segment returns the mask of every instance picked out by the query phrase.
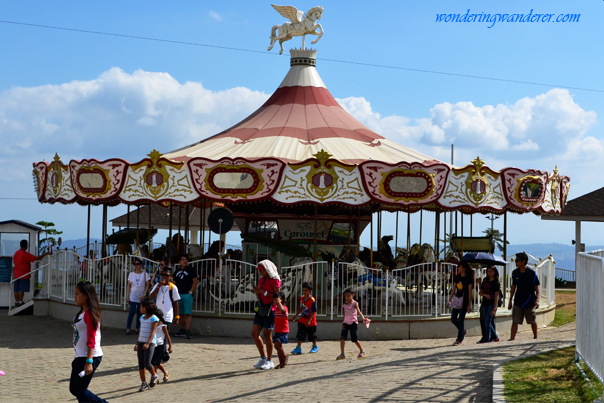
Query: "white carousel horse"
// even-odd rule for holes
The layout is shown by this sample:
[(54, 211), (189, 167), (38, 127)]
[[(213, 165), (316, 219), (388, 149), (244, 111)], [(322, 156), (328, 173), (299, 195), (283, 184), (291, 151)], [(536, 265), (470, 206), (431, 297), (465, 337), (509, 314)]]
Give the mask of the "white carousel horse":
[(282, 25), (276, 25), (271, 28), (271, 43), (267, 50), (270, 51), (273, 47), (275, 42), (278, 40), (281, 48), (279, 54), (282, 54), (284, 50), (282, 43), (291, 39), (295, 36), (301, 36), (309, 34), (319, 36), (311, 44), (317, 43), (323, 35), (324, 31), (321, 25), (315, 21), (321, 19), (323, 11), (323, 7), (314, 7), (309, 10), (303, 18), (304, 13), (292, 6), (283, 6), (271, 5), (283, 16), (292, 22), (286, 22)]

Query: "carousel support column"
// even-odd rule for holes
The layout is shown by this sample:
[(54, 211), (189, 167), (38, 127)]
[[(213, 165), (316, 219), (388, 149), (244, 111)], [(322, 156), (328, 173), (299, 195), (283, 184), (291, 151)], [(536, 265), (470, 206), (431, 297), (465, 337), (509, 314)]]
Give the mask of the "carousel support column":
[[(91, 212), (91, 208), (90, 204), (88, 204), (87, 209), (87, 237), (86, 258), (90, 258), (90, 224)], [(39, 241), (38, 244), (39, 246)]]
[(130, 206), (128, 203), (127, 208), (127, 219), (126, 219), (127, 221), (126, 226), (127, 230), (129, 230), (130, 224)]
[(172, 224), (173, 220), (172, 209), (172, 203), (170, 203), (169, 212), (169, 240), (171, 243), (172, 235)]
[(378, 251), (379, 249), (379, 243), (381, 239), (382, 235), (382, 226), (381, 228), (382, 220), (382, 211), (379, 211), (377, 216), (378, 220), (377, 231), (377, 236), (376, 238), (378, 246)]
[(419, 242), (420, 248), (422, 244), (422, 240), (423, 222), (423, 209), (420, 208), (420, 225), (419, 238)]
[(438, 258), (440, 257), (439, 250), (439, 245), (440, 225), (440, 214), (437, 208), (435, 211), (435, 238), (434, 242), (435, 248), (435, 256), (437, 263), (440, 259)]
[(184, 235), (185, 251), (186, 253), (187, 246), (189, 242), (189, 234), (190, 226), (189, 222), (190, 218), (190, 206), (187, 204), (185, 208), (185, 216), (184, 231)]
[(411, 238), (410, 219), (410, 213), (408, 210), (407, 215), (407, 255), (408, 257), (410, 252), (411, 246)]
[(361, 208), (359, 207), (357, 220), (356, 224), (356, 228), (355, 235), (357, 247), (357, 258), (360, 252), (360, 227), (361, 223), (360, 222), (361, 212)]
[(349, 249), (350, 247), (350, 243), (352, 227), (352, 210), (349, 218), (348, 235), (348, 240), (347, 245)]
[(205, 216), (204, 214), (206, 210), (205, 207), (206, 207), (206, 203), (204, 199), (200, 199), (202, 200), (199, 203), (199, 243), (201, 246), (201, 253), (203, 254), (205, 253), (203, 249), (204, 244), (205, 240), (205, 231), (203, 227), (204, 227)]
[[(314, 237), (313, 235), (314, 240), (313, 261), (316, 262), (317, 260), (317, 244), (318, 216), (318, 207), (319, 206), (315, 205), (314, 220)], [(316, 265), (313, 265), (313, 283), (314, 287), (317, 287), (318, 272), (317, 267)]]
[(318, 211), (318, 207), (319, 206), (315, 205), (314, 214), (314, 225), (313, 246), (313, 260), (316, 261), (317, 259), (317, 236), (318, 224), (317, 219)]
[(101, 253), (103, 258), (107, 257), (106, 246), (107, 225), (107, 205), (103, 203), (103, 208), (102, 221), (103, 219), (102, 228), (103, 231), (102, 236), (102, 249)]
[(473, 235), (473, 214), (470, 214), (470, 237), (474, 236)]
[[(208, 250), (211, 245), (212, 230), (208, 230)], [(211, 214), (213, 209), (213, 205), (211, 203), (210, 208), (210, 214)], [(259, 251), (256, 252), (259, 253)]]
[(182, 206), (183, 205), (179, 204), (179, 211), (178, 228), (177, 247), (177, 254), (180, 255), (181, 253), (180, 248), (181, 240), (183, 239), (181, 235), (182, 215)]
[(373, 268), (373, 213), (371, 214), (370, 229), (370, 268)]
[(149, 257), (151, 257), (152, 247), (151, 231), (152, 227), (151, 225), (152, 221), (152, 205), (153, 204), (149, 203), (148, 208), (149, 209), (148, 216), (148, 247)]
[(139, 239), (140, 218), (140, 205), (138, 205), (137, 208), (137, 220), (136, 239), (136, 244), (137, 248), (140, 248)]
[[(508, 211), (504, 212), (504, 225), (503, 232), (504, 230), (503, 239), (503, 257), (507, 262), (507, 212)], [(504, 306), (508, 306), (505, 304), (505, 300), (507, 288), (506, 274), (507, 268), (507, 263), (503, 268), (503, 284), (502, 297), (504, 301)]]
[(464, 215), (462, 211), (461, 216), (461, 251), (463, 255), (464, 250), (463, 246), (464, 228), (463, 224), (464, 222), (463, 217)]
[(399, 217), (399, 213), (397, 209), (396, 214), (396, 219), (395, 228), (396, 226), (395, 233), (395, 254), (394, 252), (395, 258), (396, 258), (398, 243), (398, 233)]

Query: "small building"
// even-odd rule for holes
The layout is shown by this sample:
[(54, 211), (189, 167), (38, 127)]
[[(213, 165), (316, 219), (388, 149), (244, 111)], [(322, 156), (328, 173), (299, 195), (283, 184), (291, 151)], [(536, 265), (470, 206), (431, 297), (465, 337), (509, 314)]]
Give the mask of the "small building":
[[(28, 240), (28, 252), (38, 255), (39, 235), (40, 227), (18, 220), (9, 220), (0, 222), (0, 308), (5, 308), (9, 307), (11, 299), (10, 300), (12, 273), (12, 259), (14, 254), (20, 247), (21, 240)], [(26, 301), (33, 298), (33, 293), (37, 285), (37, 277), (32, 276), (31, 287), (29, 292), (25, 294), (24, 299)]]

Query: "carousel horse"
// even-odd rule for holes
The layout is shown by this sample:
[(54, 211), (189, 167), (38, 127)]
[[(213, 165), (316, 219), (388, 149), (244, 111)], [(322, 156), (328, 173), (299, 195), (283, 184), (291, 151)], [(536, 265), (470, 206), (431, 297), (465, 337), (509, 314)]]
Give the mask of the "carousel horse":
[(396, 250), (396, 256), (395, 261), (396, 265), (396, 269), (401, 269), (407, 267), (408, 254), (406, 248), (397, 247)]
[(370, 270), (363, 266), (359, 266), (358, 271), (359, 275), (356, 280), (356, 284), (351, 287), (356, 294), (362, 297), (367, 297), (376, 299), (381, 297), (385, 299), (386, 295), (386, 288), (388, 291), (388, 299), (392, 299), (394, 301), (398, 301), (405, 306), (406, 300), (403, 293), (398, 287), (398, 282), (396, 277), (388, 274), (386, 278), (386, 272), (380, 269), (376, 269)]
[[(377, 251), (373, 251), (373, 262), (381, 262), (385, 268), (392, 269), (396, 268), (396, 263), (390, 247), (389, 242), (393, 239), (392, 235), (383, 236), (379, 242)], [(358, 257), (364, 264), (365, 266), (369, 267), (371, 262), (371, 250), (365, 247), (359, 254)]]
[[(328, 252), (320, 251), (321, 258), (327, 262), (334, 262), (334, 288), (342, 288), (347, 283), (347, 279), (356, 278), (357, 276), (355, 267), (363, 262), (357, 259), (351, 247), (345, 246), (339, 256), (336, 258), (332, 252)], [(328, 285), (328, 289), (331, 289), (331, 264), (329, 264), (324, 276)], [(346, 264), (346, 269), (341, 269), (342, 263)]]

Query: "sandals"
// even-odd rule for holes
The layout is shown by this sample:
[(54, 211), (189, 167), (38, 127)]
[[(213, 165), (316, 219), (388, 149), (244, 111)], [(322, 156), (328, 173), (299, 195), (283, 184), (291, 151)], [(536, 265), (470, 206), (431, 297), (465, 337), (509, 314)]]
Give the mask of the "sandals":
[(366, 353), (363, 351), (362, 351), (358, 354), (357, 358), (361, 358), (365, 357)]
[(336, 356), (336, 360), (342, 360), (346, 359), (345, 354), (340, 354), (337, 358)]

